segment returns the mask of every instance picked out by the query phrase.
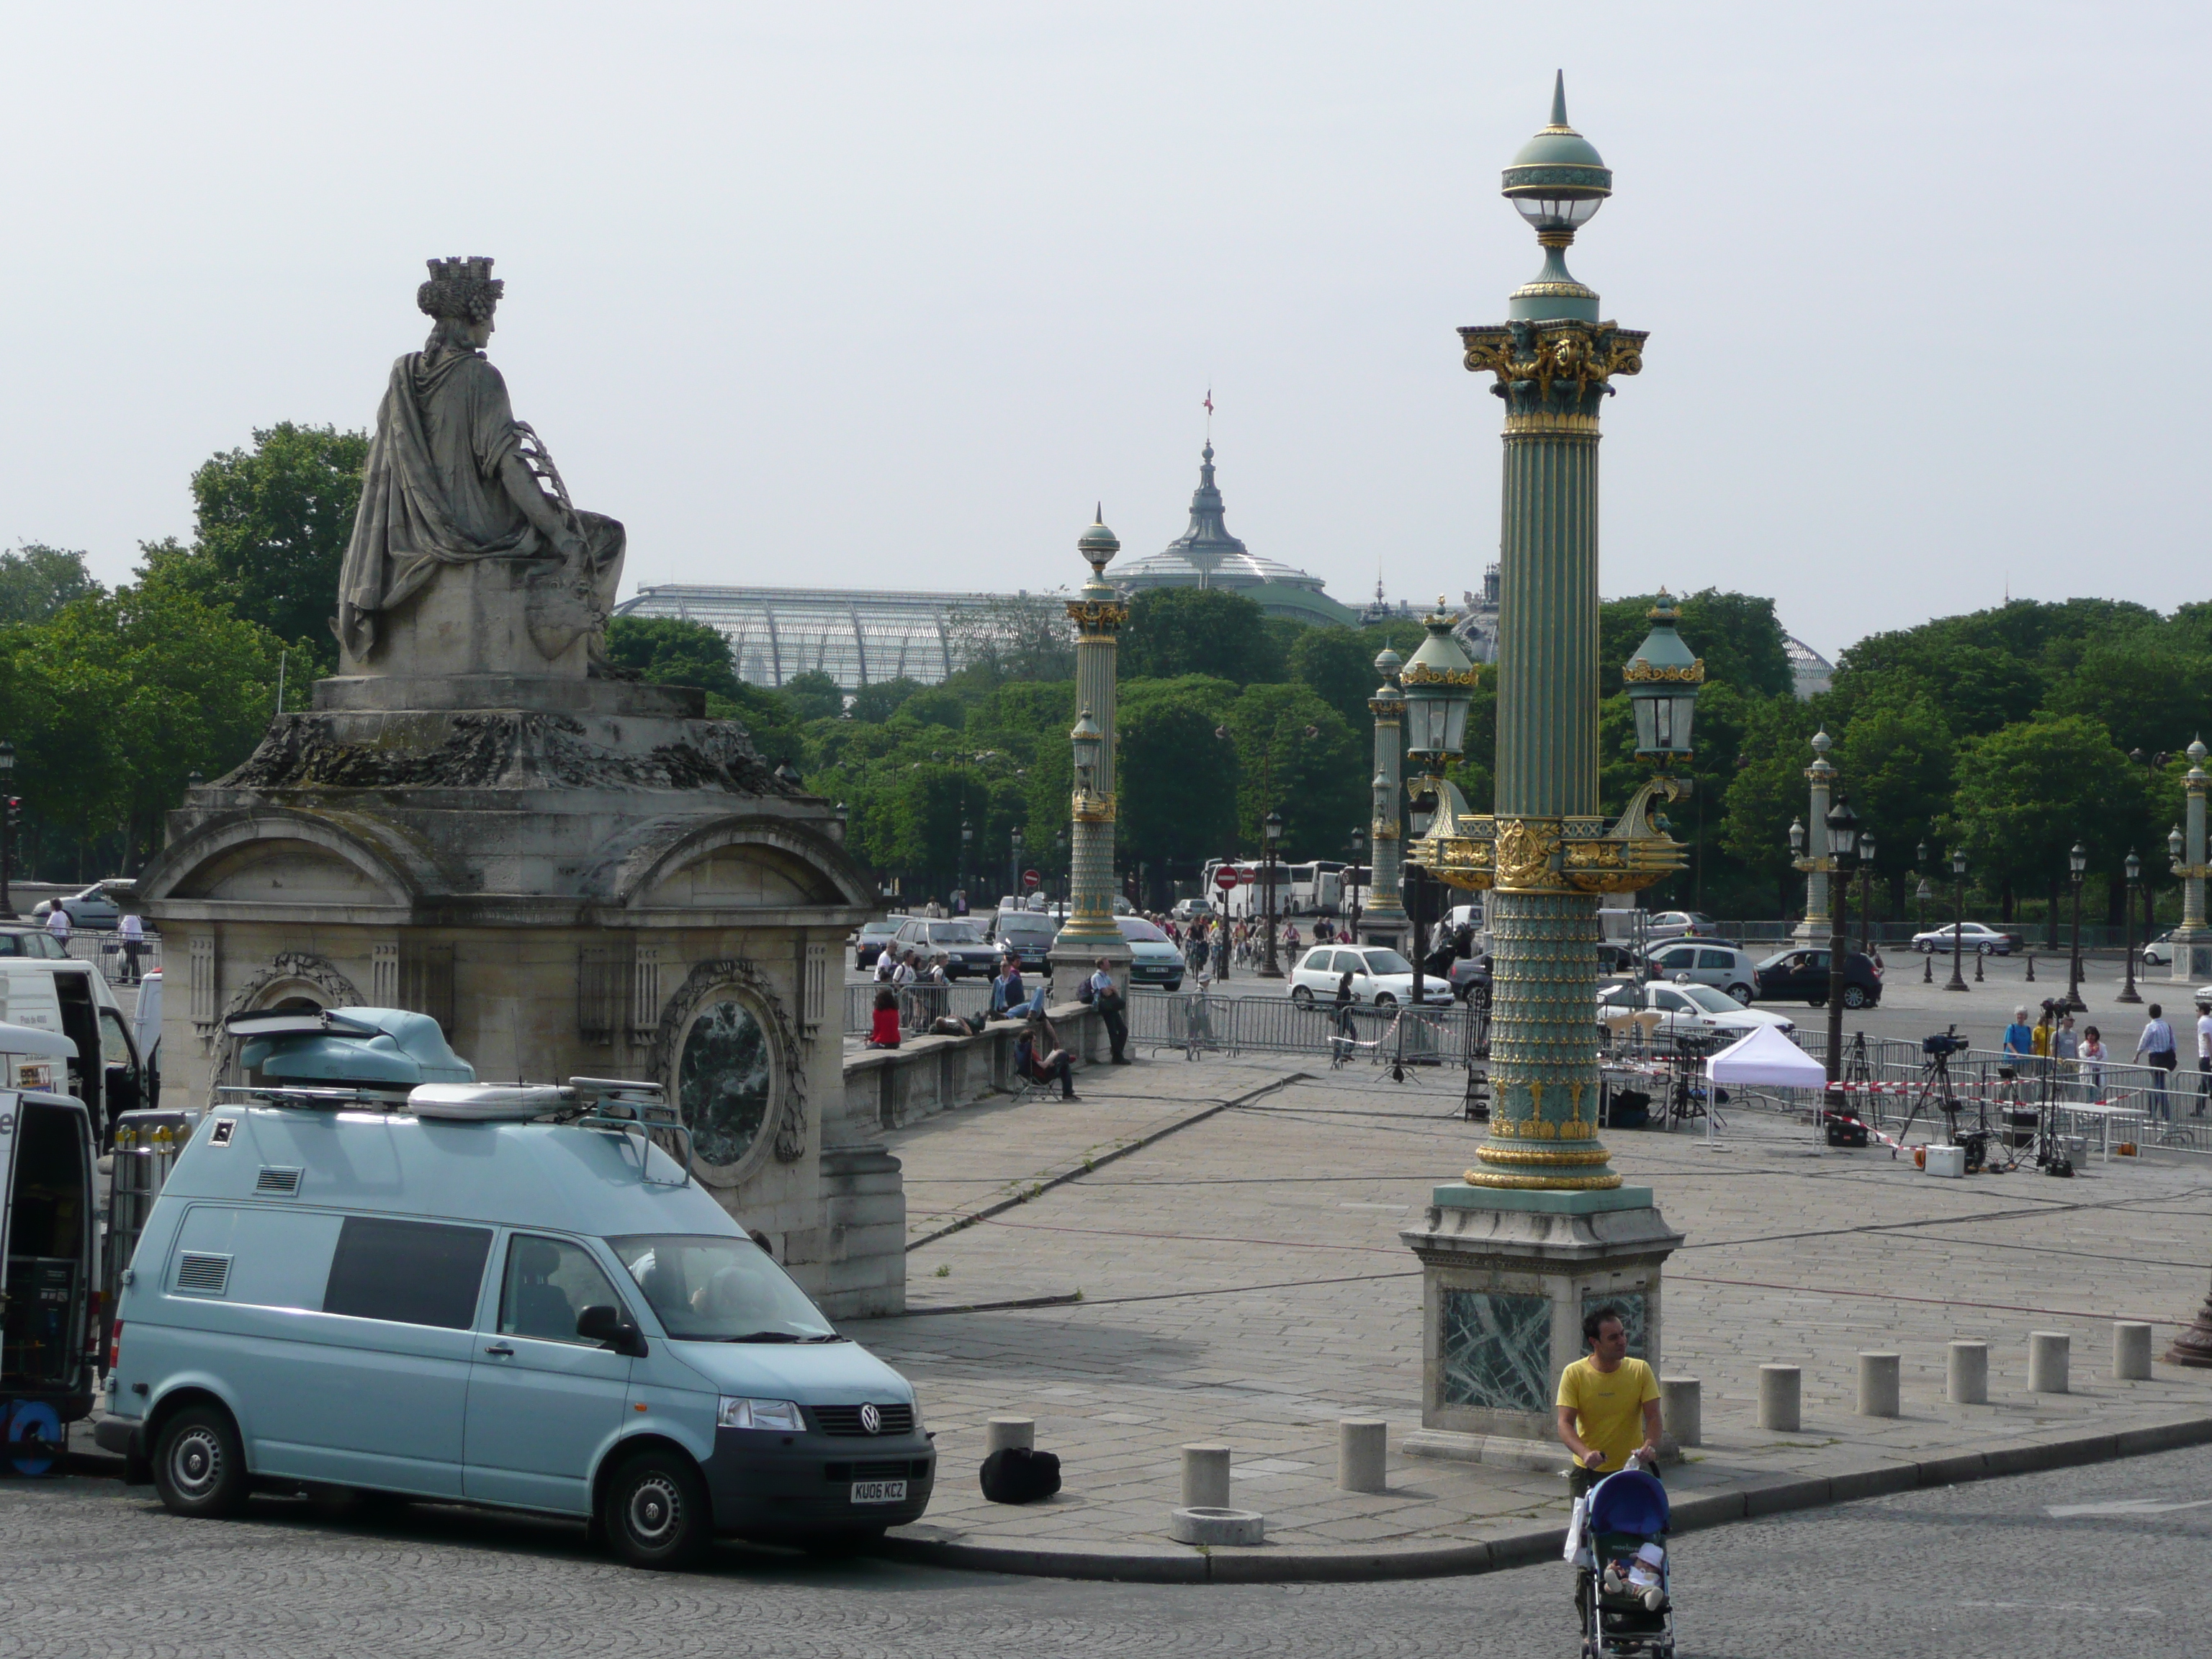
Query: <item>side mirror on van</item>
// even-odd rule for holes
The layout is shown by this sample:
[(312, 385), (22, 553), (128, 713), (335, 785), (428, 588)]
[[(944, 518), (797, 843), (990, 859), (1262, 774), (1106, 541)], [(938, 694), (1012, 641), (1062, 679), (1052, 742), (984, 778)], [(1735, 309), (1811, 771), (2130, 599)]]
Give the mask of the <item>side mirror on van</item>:
[(579, 1336), (632, 1358), (644, 1358), (648, 1352), (647, 1343), (637, 1326), (623, 1319), (618, 1308), (603, 1304), (587, 1306), (578, 1314), (576, 1329)]

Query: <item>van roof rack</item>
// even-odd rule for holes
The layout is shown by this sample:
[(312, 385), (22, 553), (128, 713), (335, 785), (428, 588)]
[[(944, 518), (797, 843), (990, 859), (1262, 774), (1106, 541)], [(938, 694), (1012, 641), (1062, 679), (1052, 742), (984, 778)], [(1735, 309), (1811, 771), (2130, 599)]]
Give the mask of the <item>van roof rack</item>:
[(369, 1039), (387, 1034), (382, 1029), (325, 1009), (308, 1011), (270, 1011), (239, 1012), (227, 1017), (223, 1023), (225, 1032), (238, 1036), (299, 1035), (325, 1035)]
[(217, 1096), (231, 1097), (230, 1103), (259, 1103), (324, 1110), (370, 1109), (393, 1115), (407, 1109), (407, 1096), (403, 1090), (381, 1091), (345, 1086), (257, 1085), (217, 1085)]

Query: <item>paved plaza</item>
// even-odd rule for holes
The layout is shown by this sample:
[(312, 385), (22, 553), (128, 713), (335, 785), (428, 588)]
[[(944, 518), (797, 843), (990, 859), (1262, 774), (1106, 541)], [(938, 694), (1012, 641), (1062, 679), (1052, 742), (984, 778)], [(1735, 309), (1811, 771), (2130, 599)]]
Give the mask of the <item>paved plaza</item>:
[[(1399, 1448), (1419, 1417), (1420, 1276), (1397, 1231), (1418, 1216), (1433, 1184), (1466, 1168), (1482, 1131), (1460, 1119), (1456, 1073), (1395, 1086), (1369, 1068), (1299, 1075), (1291, 1063), (1168, 1058), (1083, 1074), (1081, 1103), (988, 1103), (935, 1117), (888, 1138), (906, 1166), (911, 1235), (909, 1315), (852, 1328), (917, 1382), (946, 1471), (916, 1538), (1057, 1551), (1182, 1553), (1165, 1533), (1179, 1494), (1179, 1446), (1202, 1440), (1234, 1447), (1233, 1501), (1266, 1514), (1272, 1551), (1432, 1547), (1557, 1522), (1564, 1505), (1559, 1474), (1408, 1457)], [(1717, 1151), (1690, 1133), (1614, 1133), (1615, 1163), (1689, 1239), (1669, 1263), (1667, 1374), (1702, 1380), (1705, 1443), (1668, 1478), (1678, 1492), (1717, 1492), (2212, 1415), (2212, 1375), (2159, 1365), (2148, 1383), (2109, 1381), (2112, 1322), (2149, 1321), (2159, 1351), (2203, 1300), (2212, 1253), (2212, 1172), (2193, 1162), (2121, 1160), (2062, 1182), (2027, 1171), (1952, 1182), (1922, 1176), (1884, 1152), (1820, 1152), (1802, 1122), (1741, 1108)], [(1019, 1509), (986, 1503), (974, 1479), (991, 1415), (1034, 1417), (1037, 1445), (1063, 1457), (1066, 1488), (1053, 1502)], [(1345, 1493), (1334, 1483), (1338, 1419), (1380, 1415), (1390, 1423), (1390, 1492)], [(1757, 1367), (1771, 1361), (1803, 1367), (1803, 1431), (1771, 1434), (1755, 1426)], [(1900, 1352), (1904, 1416), (1882, 1421), (1855, 1415), (1856, 1352)], [(1946, 1345), (1955, 1337), (1990, 1344), (1990, 1405), (1943, 1404)], [(2031, 1395), (2026, 1370), (2031, 1330), (2071, 1334), (2073, 1392)]]

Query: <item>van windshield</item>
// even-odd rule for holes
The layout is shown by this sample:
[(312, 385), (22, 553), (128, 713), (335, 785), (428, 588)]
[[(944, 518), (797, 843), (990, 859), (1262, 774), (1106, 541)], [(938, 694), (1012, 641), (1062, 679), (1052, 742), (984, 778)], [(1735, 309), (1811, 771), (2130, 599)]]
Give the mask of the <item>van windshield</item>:
[(748, 1239), (709, 1236), (654, 1235), (616, 1237), (606, 1241), (640, 1288), (672, 1340), (736, 1342), (827, 1342), (842, 1340), (807, 1297), (769, 1256)]

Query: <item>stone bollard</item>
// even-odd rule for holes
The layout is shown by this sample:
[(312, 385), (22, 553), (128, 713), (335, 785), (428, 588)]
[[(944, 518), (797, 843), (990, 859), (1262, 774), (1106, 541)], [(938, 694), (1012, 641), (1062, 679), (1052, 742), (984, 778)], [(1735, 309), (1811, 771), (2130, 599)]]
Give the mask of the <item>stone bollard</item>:
[(1955, 1340), (1949, 1345), (1947, 1376), (1947, 1397), (1952, 1404), (1986, 1404), (1988, 1400), (1988, 1349), (1986, 1342)]
[(1338, 1485), (1344, 1491), (1379, 1494), (1387, 1491), (1387, 1424), (1382, 1419), (1340, 1419)]
[(1184, 1509), (1229, 1509), (1231, 1448), (1222, 1445), (1192, 1443), (1182, 1446), (1182, 1499)]
[(1034, 1449), (1034, 1419), (1022, 1417), (993, 1417), (987, 1421), (987, 1454), (1011, 1448)]
[(2032, 983), (2035, 982), (2034, 963), (2034, 954), (2031, 951), (2027, 956), (2026, 982)]
[(2030, 1334), (2029, 1388), (2032, 1392), (2061, 1394), (2068, 1393), (2070, 1337), (2063, 1333), (2036, 1332)]
[(2112, 1376), (2115, 1381), (2151, 1380), (2151, 1326), (2146, 1322), (2115, 1322), (2113, 1325)]
[(1974, 983), (1984, 983), (1984, 962), (1985, 951), (1978, 949), (1976, 958), (1976, 969), (1974, 977)]
[(1895, 1352), (1863, 1352), (1858, 1354), (1857, 1413), (1868, 1417), (1894, 1418), (1900, 1416), (1900, 1356)]
[(1699, 1378), (1662, 1378), (1663, 1427), (1680, 1447), (1691, 1447), (1702, 1445), (1701, 1388)]
[(1799, 1367), (1779, 1364), (1764, 1364), (1759, 1369), (1758, 1403), (1758, 1426), (1765, 1430), (1796, 1433), (1801, 1427), (1801, 1374)]

